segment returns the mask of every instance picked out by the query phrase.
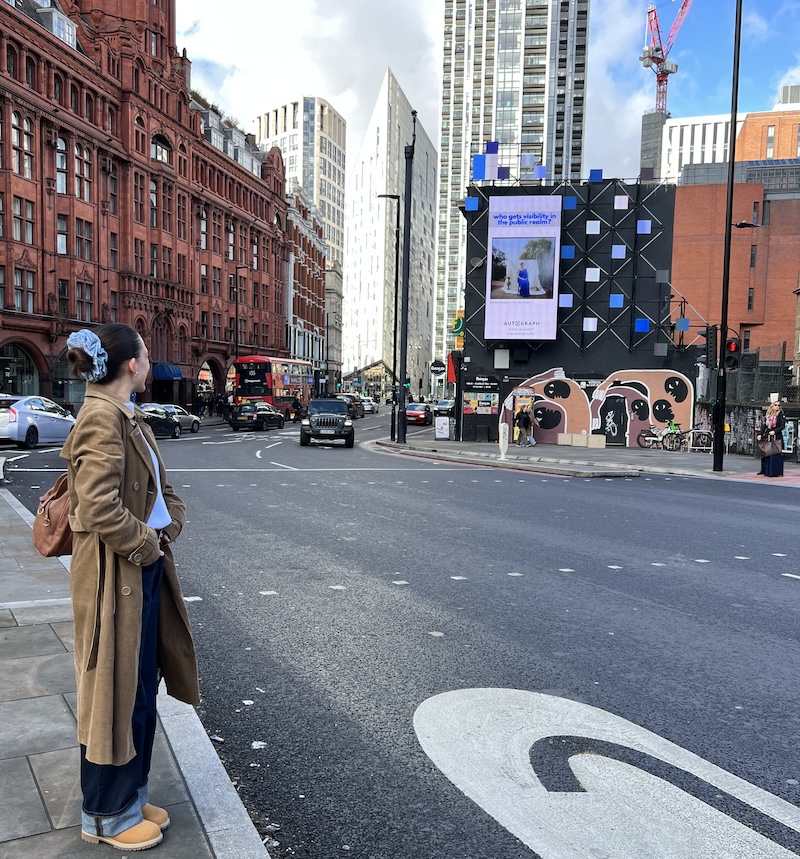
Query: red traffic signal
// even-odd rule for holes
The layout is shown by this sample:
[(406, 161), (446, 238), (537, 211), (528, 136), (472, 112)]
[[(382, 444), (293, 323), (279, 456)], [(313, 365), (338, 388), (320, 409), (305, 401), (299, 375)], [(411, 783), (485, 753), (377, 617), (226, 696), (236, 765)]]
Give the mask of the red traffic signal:
[(727, 338), (725, 346), (725, 352), (724, 365), (726, 370), (734, 370), (739, 368), (742, 354), (741, 345), (741, 340), (738, 338)]

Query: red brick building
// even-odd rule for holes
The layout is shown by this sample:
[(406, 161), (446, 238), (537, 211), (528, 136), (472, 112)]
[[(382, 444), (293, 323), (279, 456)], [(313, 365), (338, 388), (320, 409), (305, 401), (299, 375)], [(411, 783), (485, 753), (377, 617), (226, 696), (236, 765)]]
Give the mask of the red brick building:
[(260, 156), (251, 139), (223, 122), (217, 111), (191, 99), (189, 61), (175, 46), (175, 0), (74, 0), (43, 7), (31, 0), (16, 0), (16, 6), (0, 2), (0, 377), (4, 392), (41, 393), (59, 401), (80, 402), (83, 384), (68, 380), (64, 358), (66, 338), (71, 331), (103, 321), (122, 321), (139, 329), (154, 361), (153, 390), (143, 396), (189, 403), (202, 376), (220, 393), (237, 347), (235, 311), (239, 305), (238, 346), (266, 354), (287, 356), (285, 279), (287, 260), (285, 174), (279, 149)]
[[(800, 278), (800, 110), (784, 110), (747, 115), (737, 139), (732, 224), (749, 223), (755, 227), (733, 229), (731, 241), (728, 336), (740, 336), (745, 351), (775, 349), (785, 341), (787, 360), (792, 361), (797, 351), (797, 294)], [(688, 302), (693, 325), (719, 324), (720, 315), (727, 188), (727, 165), (714, 165), (717, 175), (712, 175), (707, 164), (700, 167), (697, 174), (703, 184), (683, 184), (676, 189), (672, 279), (674, 290)], [(684, 167), (684, 181), (692, 182), (691, 168)]]

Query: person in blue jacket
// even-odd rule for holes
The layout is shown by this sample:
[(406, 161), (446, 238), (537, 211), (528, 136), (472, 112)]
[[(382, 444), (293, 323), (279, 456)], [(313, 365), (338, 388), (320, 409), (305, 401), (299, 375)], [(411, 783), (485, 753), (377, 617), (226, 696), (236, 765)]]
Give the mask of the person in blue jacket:
[(517, 279), (518, 283), (519, 295), (522, 297), (530, 297), (530, 284), (528, 272), (523, 261), (520, 264), (520, 268)]

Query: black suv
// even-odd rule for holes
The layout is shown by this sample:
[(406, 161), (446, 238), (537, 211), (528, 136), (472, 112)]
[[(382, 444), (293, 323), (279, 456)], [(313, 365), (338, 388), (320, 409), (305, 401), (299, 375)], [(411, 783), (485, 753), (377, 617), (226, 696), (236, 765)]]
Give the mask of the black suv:
[(312, 439), (324, 441), (343, 440), (347, 448), (354, 448), (354, 434), (353, 421), (349, 414), (348, 405), (345, 401), (337, 398), (320, 398), (310, 400), (306, 416), (302, 419), (300, 431), (300, 446), (308, 446)]

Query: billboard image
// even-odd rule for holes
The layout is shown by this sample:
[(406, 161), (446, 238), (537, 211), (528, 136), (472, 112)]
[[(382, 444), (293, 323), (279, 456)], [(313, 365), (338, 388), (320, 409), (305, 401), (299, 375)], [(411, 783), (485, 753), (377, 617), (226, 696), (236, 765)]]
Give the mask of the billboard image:
[(490, 198), (488, 242), (491, 254), (487, 267), (485, 326), (484, 334), (487, 338), (555, 340), (558, 303), (558, 263), (560, 247), (561, 196), (497, 196)]

